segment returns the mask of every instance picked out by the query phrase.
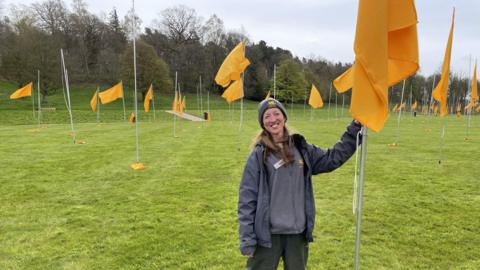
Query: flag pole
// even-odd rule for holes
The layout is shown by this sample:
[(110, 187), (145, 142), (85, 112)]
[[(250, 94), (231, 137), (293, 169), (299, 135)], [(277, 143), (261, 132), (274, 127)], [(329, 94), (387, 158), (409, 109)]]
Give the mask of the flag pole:
[(200, 74), (199, 79), (199, 85), (200, 101), (200, 109), (202, 115), (203, 113), (203, 103), (202, 88), (202, 78)]
[(37, 82), (38, 98), (38, 125), (40, 128), (41, 122), (41, 107), (40, 90), (40, 72), (41, 71), (37, 70), (37, 76), (38, 74)]
[(175, 108), (174, 109), (173, 126), (173, 136), (175, 139), (176, 135), (176, 116), (177, 104), (178, 100), (175, 99), (175, 98), (177, 95), (178, 76), (177, 70), (175, 73), (175, 83), (174, 92), (175, 92), (174, 96), (174, 104)]
[(344, 113), (345, 97), (344, 99), (345, 95), (345, 93), (343, 93), (342, 96), (342, 111), (341, 116), (343, 119)]
[(404, 78), (403, 83), (401, 95), (401, 99), (399, 113), (397, 120), (397, 126), (396, 139), (394, 145), (397, 145), (399, 140), (400, 123), (402, 110), (403, 100), (404, 93), (405, 83), (406, 80)]
[[(473, 110), (475, 109), (474, 106), (472, 105), (473, 107), (471, 108), (467, 111), (468, 115), (468, 122), (466, 128), (466, 136), (465, 140), (468, 140), (469, 134), (470, 125), (471, 121), (471, 115)], [(472, 78), (469, 83), (468, 86), (469, 89), (470, 87), (470, 102), (472, 102), (472, 90), (473, 90), (471, 86), (472, 84)], [(471, 65), (472, 59), (470, 54), (469, 67), (469, 77), (471, 73)]]
[(431, 114), (430, 109), (432, 105), (433, 101), (433, 92), (435, 85), (436, 76), (434, 73), (434, 76), (432, 86), (432, 91), (431, 95), (430, 102), (428, 105), (428, 114), (426, 115), (430, 115)]
[[(240, 125), (239, 130), (242, 131), (243, 119), (243, 102), (244, 98), (242, 96), (240, 103), (240, 111), (241, 109), (240, 116)], [(244, 87), (244, 73), (242, 73), (242, 90)]]
[(338, 121), (338, 101), (337, 103), (338, 99), (338, 92), (335, 91), (335, 100), (336, 104), (335, 111), (335, 116)]
[(274, 91), (273, 95), (275, 100), (276, 98), (276, 64), (274, 64), (274, 88), (273, 91), (274, 89), (273, 93)]
[(152, 107), (153, 111), (154, 121), (156, 121), (156, 114), (155, 107), (154, 103), (155, 105), (155, 100), (154, 95), (155, 97), (154, 93), (153, 88), (152, 86)]
[(367, 134), (368, 128), (363, 126), (361, 131), (362, 135), (361, 150), (360, 171), (359, 178), (359, 188), (357, 200), (358, 203), (357, 206), (356, 216), (357, 214), (356, 228), (355, 253), (354, 270), (358, 270), (359, 266), (359, 260), (360, 240), (361, 236), (362, 206), (363, 189), (364, 177), (364, 171), (366, 155), (367, 138)]
[(136, 162), (139, 163), (139, 146), (138, 125), (138, 110), (137, 89), (137, 85), (136, 64), (136, 34), (135, 13), (135, 9), (134, 0), (132, 0), (132, 13), (133, 21), (132, 19), (133, 35), (133, 51), (134, 73), (134, 99), (135, 117), (136, 139)]
[(329, 101), (328, 116), (328, 121), (330, 118), (330, 113), (331, 101), (331, 97), (332, 83), (330, 85), (329, 96), (328, 103)]
[(100, 105), (101, 103), (99, 99), (99, 86), (97, 86), (97, 94), (96, 92), (97, 100), (97, 123), (101, 122), (100, 121)]
[(32, 88), (31, 94), (32, 104), (32, 108), (33, 120), (35, 120), (37, 118), (35, 112), (35, 102), (34, 95), (34, 91)]
[(125, 103), (124, 91), (123, 86), (123, 81), (122, 83), (122, 97), (123, 109), (124, 121), (126, 120), (126, 116)]
[(307, 94), (307, 88), (304, 88), (304, 110), (303, 117), (305, 117), (306, 106)]
[(69, 113), (70, 118), (71, 128), (73, 138), (73, 142), (75, 145), (76, 141), (76, 136), (73, 123), (73, 117), (71, 107), (70, 94), (69, 89), (68, 72), (65, 65), (64, 57), (63, 53), (63, 49), (61, 49), (61, 56), (64, 73), (65, 79), (66, 97), (67, 102), (67, 106)]

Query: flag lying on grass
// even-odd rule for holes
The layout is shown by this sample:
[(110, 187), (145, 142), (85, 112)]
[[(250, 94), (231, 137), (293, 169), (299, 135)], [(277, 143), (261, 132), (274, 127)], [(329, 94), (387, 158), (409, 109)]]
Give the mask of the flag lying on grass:
[(24, 97), (33, 95), (32, 94), (32, 82), (29, 83), (21, 88), (17, 89), (15, 92), (10, 95), (10, 99), (18, 99)]
[(309, 100), (309, 104), (311, 107), (316, 109), (319, 108), (323, 107), (323, 101), (319, 92), (315, 86), (315, 85), (312, 84)]
[(352, 98), (350, 110), (353, 117), (369, 128), (377, 132), (382, 129), (388, 116), (388, 87), (414, 74), (419, 69), (418, 58), (417, 17), (413, 0), (398, 1), (370, 0), (359, 2), (356, 32), (354, 47), (355, 55), (355, 63), (351, 68), (334, 80), (334, 84), (338, 92), (342, 93), (352, 87)]
[(123, 98), (123, 88), (122, 81), (119, 82), (119, 83), (109, 89), (106, 90), (99, 93), (100, 100), (102, 104), (106, 104), (115, 101), (116, 99)]
[(454, 25), (455, 13), (455, 9), (453, 12), (450, 30), (443, 62), (442, 73), (441, 78), (439, 82), (432, 93), (434, 99), (440, 102), (440, 114), (443, 118), (448, 112), (447, 104), (448, 88), (449, 80), (450, 66), (451, 54), (453, 35)]

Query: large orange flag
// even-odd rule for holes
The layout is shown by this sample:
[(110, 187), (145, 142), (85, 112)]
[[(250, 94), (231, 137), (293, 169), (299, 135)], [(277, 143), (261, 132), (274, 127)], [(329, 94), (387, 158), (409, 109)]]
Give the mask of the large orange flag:
[(323, 107), (323, 101), (319, 92), (316, 87), (312, 84), (309, 100), (309, 105), (313, 108), (319, 108)]
[(100, 100), (102, 104), (104, 104), (112, 102), (116, 100), (116, 99), (123, 98), (123, 88), (122, 81), (119, 82), (119, 83), (109, 89), (106, 90), (99, 93)]
[(179, 100), (177, 91), (175, 91), (174, 101), (173, 102), (172, 107), (172, 111), (176, 112), (179, 111), (178, 109), (179, 105), (178, 107), (179, 101), (177, 100)]
[(97, 104), (98, 94), (100, 92), (96, 91), (90, 102), (91, 107), (93, 112), (95, 112), (97, 108)]
[(388, 116), (388, 86), (393, 85), (415, 73), (419, 69), (418, 59), (417, 16), (413, 0), (360, 0), (359, 5), (354, 49), (355, 53), (355, 63), (351, 68), (334, 80), (334, 85), (340, 93), (352, 88), (352, 98), (350, 110), (353, 117), (367, 127), (377, 132), (382, 129)]
[(412, 106), (411, 105), (411, 110), (414, 111), (416, 110), (417, 106), (417, 102), (416, 100)]
[(218, 71), (215, 78), (216, 83), (223, 87), (227, 87), (231, 81), (236, 81), (240, 79), (241, 75), (251, 62), (245, 57), (245, 44), (241, 41), (229, 54), (225, 59)]
[(150, 101), (152, 100), (153, 96), (153, 88), (151, 84), (150, 86), (145, 97), (144, 104), (144, 108), (145, 112), (149, 112), (150, 108)]
[(10, 95), (10, 99), (18, 99), (24, 97), (33, 95), (32, 94), (32, 82), (29, 83), (21, 88), (17, 89), (15, 92)]
[(226, 89), (222, 95), (223, 99), (224, 97), (228, 103), (232, 103), (231, 102), (244, 97), (243, 86), (243, 80), (241, 79), (234, 82)]
[(455, 13), (455, 9), (453, 12), (451, 24), (450, 31), (448, 39), (447, 46), (444, 57), (442, 72), (441, 78), (439, 82), (432, 93), (434, 99), (440, 102), (440, 114), (443, 118), (448, 112), (447, 103), (448, 88), (449, 80), (450, 66), (451, 54), (453, 35), (454, 25)]

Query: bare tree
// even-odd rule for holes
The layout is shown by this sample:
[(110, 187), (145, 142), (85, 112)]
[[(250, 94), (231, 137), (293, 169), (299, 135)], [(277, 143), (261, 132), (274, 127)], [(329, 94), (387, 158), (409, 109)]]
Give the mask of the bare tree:
[(52, 35), (56, 35), (58, 33), (67, 31), (68, 27), (68, 11), (66, 7), (64, 2), (60, 0), (48, 0), (46, 1), (32, 4), (32, 8), (38, 20), (39, 27)]
[(162, 17), (161, 21), (156, 23), (160, 29), (160, 31), (170, 38), (177, 44), (186, 43), (189, 41), (195, 41), (199, 40), (199, 34), (201, 26), (201, 18), (197, 16), (196, 11), (193, 9), (183, 5), (180, 5), (175, 7), (166, 9), (161, 12), (160, 15)]
[(210, 42), (214, 43), (216, 45), (220, 46), (224, 45), (225, 37), (225, 30), (223, 21), (216, 15), (214, 13), (205, 23), (201, 28), (202, 44), (206, 44)]

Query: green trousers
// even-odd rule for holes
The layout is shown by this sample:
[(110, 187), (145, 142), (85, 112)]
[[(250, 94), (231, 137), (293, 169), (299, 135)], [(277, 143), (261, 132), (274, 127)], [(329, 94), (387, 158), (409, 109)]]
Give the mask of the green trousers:
[(272, 247), (268, 248), (257, 246), (254, 255), (247, 260), (247, 270), (276, 270), (279, 264), (280, 258), (283, 260), (284, 270), (302, 270), (306, 269), (308, 254), (308, 243), (304, 234), (295, 234), (291, 235), (283, 234), (274, 234), (272, 237)]

